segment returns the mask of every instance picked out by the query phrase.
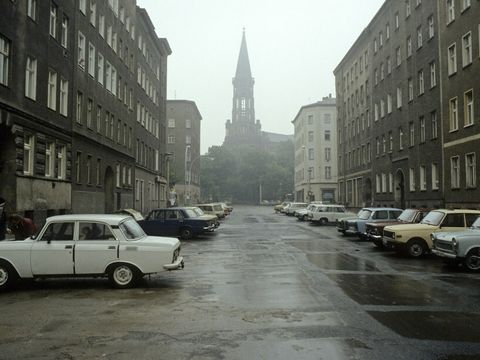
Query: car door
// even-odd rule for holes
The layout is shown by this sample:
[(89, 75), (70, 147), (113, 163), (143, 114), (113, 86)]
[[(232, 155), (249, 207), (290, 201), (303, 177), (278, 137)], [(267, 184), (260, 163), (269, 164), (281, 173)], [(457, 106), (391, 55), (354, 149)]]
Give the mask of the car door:
[(74, 248), (74, 221), (71, 222), (51, 222), (39, 236), (32, 246), (31, 251), (31, 265), (33, 276), (44, 275), (74, 275), (74, 260), (73, 256)]
[(435, 231), (437, 232), (441, 232), (458, 231), (463, 228), (465, 228), (465, 223), (464, 214), (462, 213), (448, 213), (444, 218), (442, 221), (441, 226)]
[(109, 225), (101, 222), (78, 222), (78, 240), (75, 241), (74, 254), (75, 274), (100, 274), (104, 272), (107, 265), (118, 258), (119, 242), (115, 237)]
[(156, 210), (153, 210), (149, 215), (144, 221), (140, 222), (141, 226), (146, 234), (153, 236), (163, 236), (167, 234), (165, 227), (164, 221), (165, 217), (165, 211), (160, 209)]
[(177, 236), (179, 232), (180, 223), (183, 222), (183, 217), (180, 211), (176, 209), (167, 209), (169, 210), (165, 210), (165, 223), (166, 235), (173, 236)]

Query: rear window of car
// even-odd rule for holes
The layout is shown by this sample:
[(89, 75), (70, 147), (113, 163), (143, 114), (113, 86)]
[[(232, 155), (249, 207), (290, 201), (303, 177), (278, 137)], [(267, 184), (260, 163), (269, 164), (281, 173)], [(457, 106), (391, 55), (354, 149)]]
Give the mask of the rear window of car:
[(388, 219), (388, 211), (384, 210), (379, 210), (381, 211), (376, 211), (373, 217), (373, 219)]

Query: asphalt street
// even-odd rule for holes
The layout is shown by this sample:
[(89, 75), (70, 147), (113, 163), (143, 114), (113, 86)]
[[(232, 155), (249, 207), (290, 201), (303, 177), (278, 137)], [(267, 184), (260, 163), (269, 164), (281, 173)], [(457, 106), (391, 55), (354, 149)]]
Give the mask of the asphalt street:
[(479, 274), (445, 266), (432, 255), (422, 259), (409, 259), (390, 252), (378, 250), (370, 243), (339, 235), (334, 226), (315, 226), (284, 215), (274, 214), (271, 207), (236, 206), (232, 215), (225, 220), (216, 232), (198, 239), (181, 242), (186, 269), (147, 277), (135, 289), (117, 290), (111, 289), (107, 279), (49, 279), (23, 282), (14, 289), (0, 295), (0, 359), (361, 359), (412, 359), (467, 360), (480, 359), (480, 299)]

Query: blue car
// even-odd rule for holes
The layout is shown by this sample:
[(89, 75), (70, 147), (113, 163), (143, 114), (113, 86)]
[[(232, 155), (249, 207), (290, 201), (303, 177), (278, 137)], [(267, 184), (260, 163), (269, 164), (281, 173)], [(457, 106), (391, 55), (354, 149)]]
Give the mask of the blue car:
[(378, 208), (372, 207), (370, 208), (364, 208), (360, 210), (356, 217), (344, 218), (340, 219), (337, 224), (337, 230), (345, 235), (355, 235), (362, 239), (366, 239), (366, 224), (368, 223), (383, 222), (397, 219), (403, 210), (396, 208)]
[(190, 239), (206, 232), (211, 232), (215, 230), (216, 226), (215, 221), (209, 215), (200, 215), (191, 208), (185, 208), (179, 207), (175, 208), (153, 209), (144, 220), (139, 220), (137, 221), (148, 236), (168, 236), (179, 237), (183, 239)]

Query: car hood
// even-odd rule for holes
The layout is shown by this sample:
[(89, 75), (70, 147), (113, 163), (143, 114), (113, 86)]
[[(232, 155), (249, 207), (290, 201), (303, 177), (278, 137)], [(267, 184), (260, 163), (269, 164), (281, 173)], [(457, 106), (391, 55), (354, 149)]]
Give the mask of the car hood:
[(379, 227), (383, 227), (391, 225), (399, 224), (400, 222), (397, 220), (390, 220), (392, 221), (378, 222), (370, 222), (365, 225), (369, 226), (370, 224), (370, 226)]
[(353, 217), (354, 216), (350, 217), (346, 217), (338, 218), (338, 221), (354, 221), (360, 219), (357, 217)]
[(213, 215), (205, 214), (200, 216), (199, 216), (195, 218), (192, 219), (196, 219), (209, 221), (216, 220), (218, 219), (216, 215)]
[(388, 230), (393, 232), (400, 231), (416, 231), (433, 230), (437, 228), (437, 226), (425, 224), (406, 224), (402, 223), (404, 224), (399, 224), (395, 225), (387, 226)]

